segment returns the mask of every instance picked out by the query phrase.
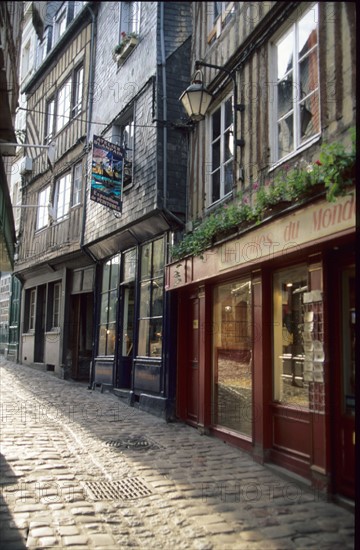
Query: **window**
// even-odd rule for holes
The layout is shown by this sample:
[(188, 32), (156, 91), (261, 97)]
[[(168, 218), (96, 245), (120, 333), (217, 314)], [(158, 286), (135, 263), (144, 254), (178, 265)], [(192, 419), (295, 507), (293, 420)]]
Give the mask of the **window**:
[(139, 330), (138, 353), (139, 356), (155, 357), (161, 357), (162, 351), (162, 326), (163, 304), (163, 286), (164, 264), (164, 239), (162, 238), (146, 244), (141, 247), (141, 271), (140, 294)]
[(124, 253), (124, 269), (122, 286), (122, 301), (123, 305), (122, 320), (123, 333), (121, 349), (121, 354), (124, 356), (130, 356), (133, 352), (134, 330), (135, 297), (135, 281), (137, 258), (136, 249), (132, 249)]
[(55, 18), (54, 25), (54, 46), (56, 43), (65, 31), (66, 29), (67, 23), (67, 19), (66, 2), (65, 5), (59, 12), (56, 16)]
[(36, 228), (37, 230), (41, 229), (46, 226), (47, 226), (48, 222), (48, 211), (50, 192), (50, 186), (48, 186), (42, 190), (38, 194), (38, 198), (37, 219)]
[(274, 51), (276, 59), (275, 68), (277, 76), (275, 110), (273, 122), (271, 126), (274, 130), (273, 141), (274, 145), (273, 158), (274, 162), (280, 160), (300, 148), (320, 132), (319, 72), (318, 63), (318, 8), (316, 4), (302, 16), (275, 44)]
[(53, 309), (52, 314), (52, 328), (56, 328), (60, 327), (60, 315), (61, 293), (61, 283), (55, 283), (53, 289), (53, 301), (52, 305)]
[(211, 204), (221, 199), (231, 192), (233, 187), (233, 112), (232, 97), (228, 97), (212, 114), (210, 120), (211, 150), (210, 187), (210, 204)]
[(83, 82), (84, 70), (82, 66), (75, 70), (74, 76), (73, 97), (73, 104), (72, 113), (74, 117), (81, 113), (82, 108), (83, 88)]
[(82, 185), (82, 163), (79, 163), (75, 165), (73, 175), (73, 179), (72, 202), (72, 207), (81, 203)]
[(29, 307), (28, 328), (31, 332), (35, 330), (35, 316), (36, 296), (36, 289), (32, 289), (29, 294)]
[(121, 2), (121, 6), (120, 31), (120, 37), (122, 32), (124, 32), (127, 34), (132, 33), (139, 34), (140, 28), (140, 14), (141, 2)]
[(98, 355), (114, 355), (115, 351), (116, 333), (116, 320), (118, 297), (118, 292), (120, 265), (120, 255), (116, 255), (103, 265), (100, 316)]
[(64, 218), (68, 214), (70, 205), (71, 183), (71, 175), (72, 174), (68, 173), (56, 181), (55, 188), (55, 192), (54, 205), (56, 220), (60, 220)]
[(308, 343), (313, 347), (317, 341), (312, 341), (310, 332), (306, 333), (304, 326), (310, 331), (314, 321), (313, 316), (306, 317), (304, 310), (303, 295), (308, 290), (307, 281), (307, 268), (304, 264), (292, 269), (282, 270), (274, 274), (273, 287), (273, 308), (274, 313), (273, 332), (273, 354), (274, 400), (280, 403), (309, 408), (309, 383), (304, 375), (304, 362), (305, 358), (304, 347), (307, 336), (310, 336)]
[(208, 29), (209, 33), (208, 38), (208, 43), (212, 43), (216, 38), (220, 36), (222, 30), (232, 18), (235, 11), (235, 4), (239, 4), (241, 3), (227, 2), (207, 2), (207, 13)]
[(42, 41), (38, 41), (36, 60), (36, 68), (37, 68), (41, 65), (51, 48), (52, 40), (52, 26), (49, 26), (45, 29)]
[(213, 291), (212, 358), (212, 420), (213, 424), (225, 427), (251, 437), (252, 433), (252, 326), (252, 298), (251, 281), (244, 279), (216, 286)]
[(63, 128), (70, 120), (71, 102), (71, 92), (72, 80), (70, 77), (60, 89), (58, 93), (57, 102), (56, 130), (57, 132)]
[(45, 131), (45, 143), (50, 143), (53, 137), (55, 132), (54, 129), (54, 123), (55, 119), (54, 115), (55, 111), (55, 101), (56, 100), (52, 99), (47, 102), (46, 109), (45, 126), (46, 124)]
[(133, 113), (123, 120), (122, 124), (117, 124), (113, 127), (112, 142), (123, 147), (125, 156), (123, 180), (123, 188), (125, 188), (131, 184), (133, 180), (133, 170), (134, 148), (134, 126)]

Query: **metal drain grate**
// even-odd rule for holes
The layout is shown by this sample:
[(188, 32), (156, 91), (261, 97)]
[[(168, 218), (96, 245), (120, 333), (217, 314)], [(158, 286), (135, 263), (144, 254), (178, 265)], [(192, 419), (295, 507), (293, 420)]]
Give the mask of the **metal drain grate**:
[(113, 440), (109, 440), (105, 442), (106, 445), (112, 447), (122, 449), (130, 449), (142, 451), (157, 449), (161, 449), (161, 446), (143, 437), (127, 437), (123, 439)]
[(85, 489), (91, 499), (96, 501), (103, 500), (117, 500), (121, 499), (125, 500), (136, 499), (148, 496), (152, 494), (150, 489), (138, 478), (126, 478), (120, 481), (87, 482), (85, 485)]

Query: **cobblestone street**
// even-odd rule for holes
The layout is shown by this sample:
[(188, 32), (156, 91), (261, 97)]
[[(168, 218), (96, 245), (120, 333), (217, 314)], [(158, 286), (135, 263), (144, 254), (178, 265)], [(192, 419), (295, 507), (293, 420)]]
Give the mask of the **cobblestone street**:
[(273, 471), (255, 462), (245, 453), (181, 423), (170, 423), (124, 404), (112, 394), (89, 390), (86, 384), (61, 380), (50, 374), (5, 361), (1, 357), (1, 542), (0, 547), (5, 550), (19, 550), (23, 548), (98, 548), (111, 549), (135, 548), (240, 550), (303, 549), (329, 550), (354, 548), (354, 513), (327, 501), (310, 488), (276, 475)]

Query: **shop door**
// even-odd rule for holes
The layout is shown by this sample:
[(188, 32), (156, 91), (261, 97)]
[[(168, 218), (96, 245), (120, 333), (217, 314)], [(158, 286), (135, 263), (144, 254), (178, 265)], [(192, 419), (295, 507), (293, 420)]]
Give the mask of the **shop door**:
[(199, 400), (199, 298), (189, 299), (189, 315), (188, 336), (187, 375), (187, 405), (186, 410), (187, 420), (192, 423), (197, 424), (198, 420)]
[(71, 296), (71, 313), (70, 332), (71, 364), (71, 378), (78, 380), (89, 380), (90, 366), (92, 355), (93, 325), (93, 292), (89, 293), (77, 294)]
[(339, 269), (336, 283), (339, 290), (338, 295), (340, 299), (338, 319), (340, 323), (335, 322), (333, 326), (334, 338), (338, 345), (335, 351), (335, 361), (334, 365), (335, 375), (335, 432), (334, 436), (335, 442), (334, 448), (335, 460), (335, 491), (349, 498), (355, 499), (355, 362), (355, 341), (356, 325), (355, 296), (355, 265), (348, 265)]

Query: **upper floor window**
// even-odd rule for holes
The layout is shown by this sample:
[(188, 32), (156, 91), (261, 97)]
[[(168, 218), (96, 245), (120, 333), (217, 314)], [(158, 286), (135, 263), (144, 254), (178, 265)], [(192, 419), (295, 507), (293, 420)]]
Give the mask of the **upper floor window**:
[(125, 188), (131, 184), (133, 180), (134, 143), (134, 122), (133, 113), (131, 112), (121, 122), (113, 126), (112, 138), (112, 142), (117, 144), (123, 147), (125, 156), (123, 180), (123, 187)]
[(48, 221), (48, 210), (50, 194), (50, 186), (47, 186), (38, 193), (37, 221), (36, 226), (37, 230), (41, 229), (47, 225)]
[(51, 48), (52, 40), (52, 26), (47, 26), (45, 30), (44, 31), (43, 38), (42, 40), (38, 42), (36, 56), (36, 68), (37, 68), (41, 65)]
[(235, 12), (235, 4), (239, 4), (239, 2), (206, 2), (207, 9), (208, 31), (208, 42), (211, 43), (221, 34), (222, 30), (227, 24), (233, 16)]
[(67, 173), (57, 180), (55, 186), (55, 192), (54, 205), (56, 220), (60, 220), (68, 215), (70, 205), (71, 183), (71, 174)]
[(55, 17), (54, 20), (54, 45), (66, 30), (67, 22), (67, 1), (65, 4)]
[(53, 97), (51, 100), (47, 102), (46, 108), (45, 123), (45, 143), (49, 143), (52, 139), (55, 132), (55, 124), (54, 126), (55, 120), (55, 100)]
[(231, 96), (221, 103), (219, 107), (211, 114), (210, 119), (210, 174), (209, 205), (221, 199), (231, 192), (233, 187), (233, 98)]
[(74, 206), (81, 203), (82, 185), (82, 163), (79, 163), (75, 165), (73, 175), (73, 180), (72, 201), (72, 206)]
[(274, 129), (273, 140), (273, 162), (278, 161), (300, 148), (320, 132), (319, 68), (318, 63), (318, 6), (316, 5), (303, 14), (274, 45), (275, 67), (277, 78), (272, 128)]
[(82, 65), (76, 69), (74, 73), (73, 94), (73, 103), (72, 112), (73, 116), (77, 116), (81, 112), (82, 108), (83, 88), (84, 69)]
[(141, 2), (121, 2), (121, 10), (120, 29), (120, 33), (126, 32), (126, 34), (132, 33), (139, 34), (140, 30), (140, 16)]
[(57, 101), (56, 126), (56, 131), (58, 131), (64, 127), (68, 123), (70, 119), (71, 103), (71, 92), (72, 80), (70, 77), (62, 86), (58, 92)]

